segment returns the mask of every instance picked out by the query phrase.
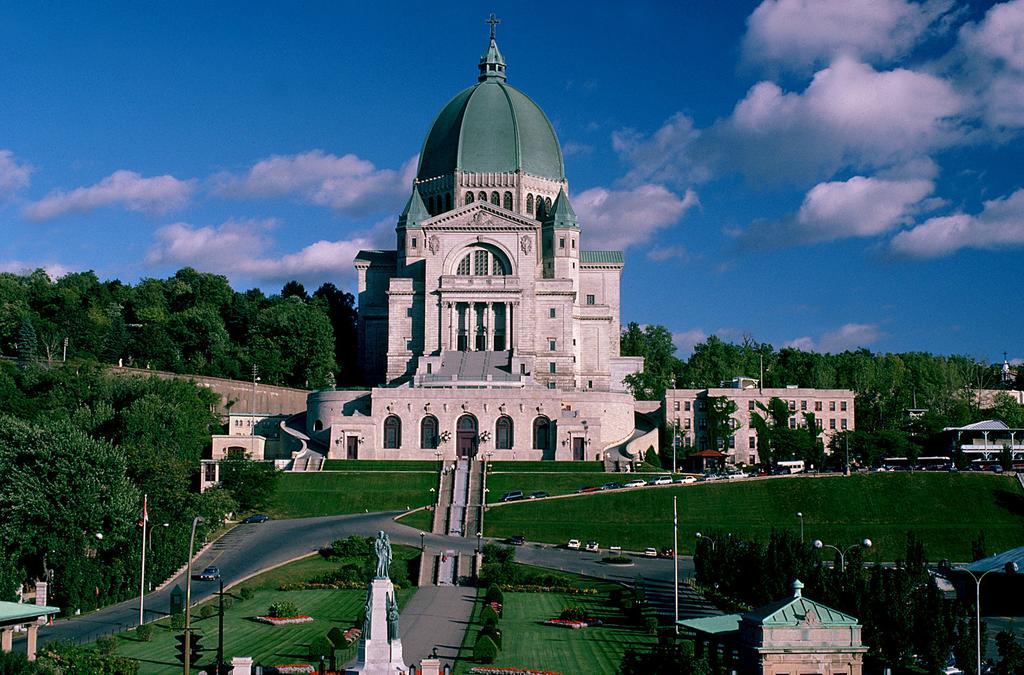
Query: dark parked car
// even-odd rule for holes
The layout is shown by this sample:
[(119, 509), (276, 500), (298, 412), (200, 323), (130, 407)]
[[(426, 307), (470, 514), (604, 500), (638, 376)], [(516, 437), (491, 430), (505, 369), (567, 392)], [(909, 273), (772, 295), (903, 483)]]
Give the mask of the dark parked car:
[(615, 482), (611, 482), (605, 484), (601, 486), (600, 490), (613, 490), (622, 488), (622, 484)]
[(198, 576), (199, 580), (210, 581), (218, 580), (220, 576), (219, 568), (215, 566), (207, 566)]
[(522, 535), (515, 535), (508, 538), (508, 543), (512, 545), (520, 546), (525, 544), (525, 537)]
[(261, 523), (268, 521), (271, 518), (265, 514), (254, 514), (244, 519), (242, 522), (246, 524)]
[(511, 491), (504, 493), (501, 499), (502, 502), (509, 502), (513, 501), (522, 500), (524, 496), (523, 492), (519, 490), (515, 491)]
[(543, 491), (537, 491), (529, 494), (529, 499), (547, 498), (551, 495), (547, 492)]

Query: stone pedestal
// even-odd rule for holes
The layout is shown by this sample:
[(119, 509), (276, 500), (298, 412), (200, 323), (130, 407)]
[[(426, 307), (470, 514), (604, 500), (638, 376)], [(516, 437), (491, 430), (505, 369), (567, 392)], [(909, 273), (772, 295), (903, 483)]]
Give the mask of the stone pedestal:
[(401, 640), (398, 634), (389, 634), (388, 608), (396, 602), (392, 581), (385, 578), (377, 578), (372, 581), (368, 593), (368, 614), (363, 634), (360, 640), (356, 666), (347, 672), (365, 675), (392, 675), (408, 673), (408, 667), (404, 664)]

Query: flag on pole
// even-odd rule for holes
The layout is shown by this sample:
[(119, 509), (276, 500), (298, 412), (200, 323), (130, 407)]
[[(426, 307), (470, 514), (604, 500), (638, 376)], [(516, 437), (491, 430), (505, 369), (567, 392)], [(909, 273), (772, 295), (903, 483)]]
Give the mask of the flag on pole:
[(148, 495), (145, 495), (142, 510), (139, 518), (137, 522), (137, 526), (144, 527), (147, 522), (148, 524)]

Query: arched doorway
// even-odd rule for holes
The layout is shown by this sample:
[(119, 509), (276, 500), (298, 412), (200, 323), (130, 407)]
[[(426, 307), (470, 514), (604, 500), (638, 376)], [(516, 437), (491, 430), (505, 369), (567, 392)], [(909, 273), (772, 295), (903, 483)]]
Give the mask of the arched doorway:
[(477, 450), (478, 440), (478, 424), (476, 419), (473, 415), (467, 414), (460, 417), (457, 422), (457, 456), (460, 458), (467, 458), (475, 456)]

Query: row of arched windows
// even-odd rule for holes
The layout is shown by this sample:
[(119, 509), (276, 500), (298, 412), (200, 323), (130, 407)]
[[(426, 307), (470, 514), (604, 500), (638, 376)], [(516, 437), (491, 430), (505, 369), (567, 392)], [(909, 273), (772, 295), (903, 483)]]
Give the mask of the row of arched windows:
[[(511, 450), (514, 446), (514, 422), (511, 417), (504, 415), (496, 419), (494, 435), (495, 448), (499, 450)], [(436, 449), (440, 442), (440, 429), (438, 419), (432, 415), (426, 415), (420, 422), (420, 449)], [(532, 439), (534, 449), (547, 450), (552, 447), (552, 423), (550, 419), (542, 415), (534, 419)], [(384, 449), (399, 449), (402, 445), (402, 420), (396, 415), (389, 415), (384, 421)]]
[(428, 212), (433, 216), (445, 211), (451, 210), (452, 206), (452, 196), (450, 192), (443, 195), (432, 195), (428, 197), (426, 205)]
[(542, 219), (546, 212), (550, 211), (552, 204), (551, 197), (544, 198), (542, 195), (536, 195), (536, 199), (533, 194), (527, 194), (526, 211), (529, 214), (534, 214), (536, 204), (536, 215), (538, 219)]
[[(501, 206), (508, 210), (513, 210), (513, 197), (511, 192), (506, 191), (503, 196), (496, 191), (490, 192), (490, 203), (497, 206)], [(465, 204), (468, 205), (475, 201), (488, 202), (488, 192), (482, 191), (475, 195), (472, 191), (468, 191), (465, 196)]]

